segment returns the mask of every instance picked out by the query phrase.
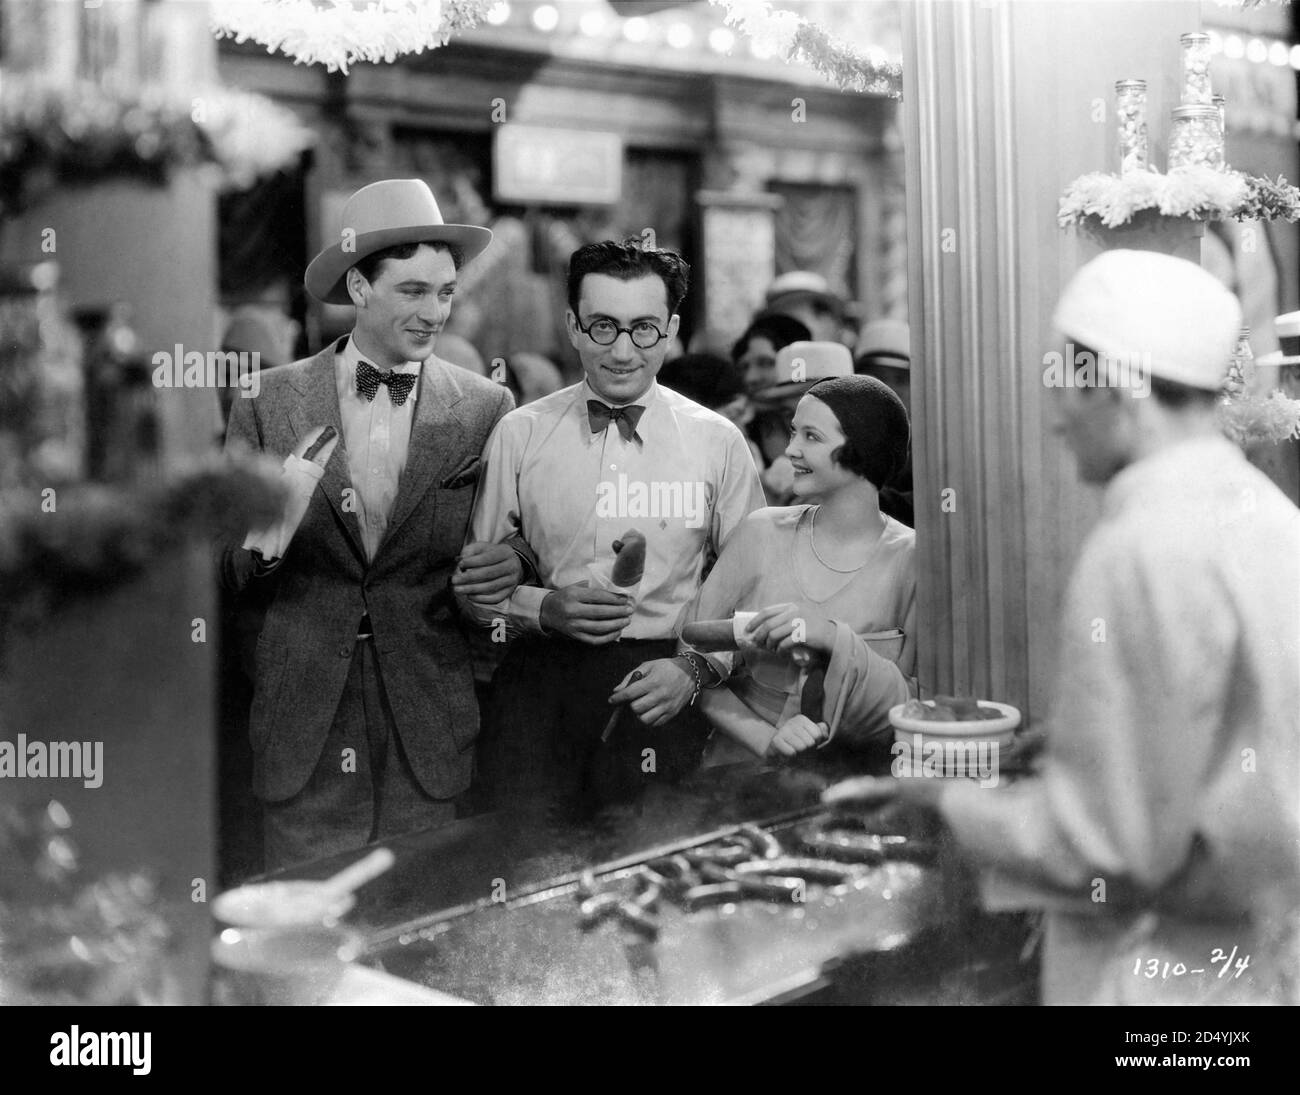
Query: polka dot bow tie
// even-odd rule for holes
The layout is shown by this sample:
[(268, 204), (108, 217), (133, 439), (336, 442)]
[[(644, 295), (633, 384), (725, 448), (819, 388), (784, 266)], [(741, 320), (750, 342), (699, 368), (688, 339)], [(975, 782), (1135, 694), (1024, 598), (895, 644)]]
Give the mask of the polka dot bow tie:
[(587, 400), (589, 424), (592, 434), (603, 432), (613, 420), (616, 424), (621, 436), (626, 441), (630, 441), (634, 435), (640, 419), (646, 408), (640, 405), (633, 405), (615, 408), (597, 400)]
[(356, 375), (356, 385), (358, 393), (364, 396), (369, 403), (373, 401), (381, 384), (388, 385), (390, 392), (390, 398), (394, 406), (402, 406), (407, 399), (418, 377), (416, 373), (381, 372), (368, 362), (360, 361), (357, 366)]

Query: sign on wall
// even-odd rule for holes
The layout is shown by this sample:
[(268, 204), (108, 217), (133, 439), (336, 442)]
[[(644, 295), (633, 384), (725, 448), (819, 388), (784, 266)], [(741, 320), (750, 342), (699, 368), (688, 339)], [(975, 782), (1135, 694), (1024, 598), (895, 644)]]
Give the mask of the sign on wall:
[(494, 197), (498, 202), (520, 204), (601, 205), (618, 203), (622, 189), (623, 143), (619, 134), (511, 124), (496, 129), (494, 145)]

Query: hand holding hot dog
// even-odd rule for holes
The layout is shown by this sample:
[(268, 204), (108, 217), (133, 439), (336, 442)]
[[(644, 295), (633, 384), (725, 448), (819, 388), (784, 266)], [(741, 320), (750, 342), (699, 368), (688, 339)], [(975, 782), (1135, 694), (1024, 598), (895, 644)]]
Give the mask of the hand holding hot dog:
[(471, 542), (465, 546), (459, 558), (457, 568), (452, 577), (452, 584), (456, 592), (477, 603), (494, 604), (511, 595), (519, 584), (523, 574), (523, 564), (518, 554), (506, 544), (479, 542)]
[[(643, 664), (623, 679), (608, 699), (611, 704), (628, 703), (634, 714), (647, 726), (661, 725), (676, 716), (689, 701), (694, 691), (694, 676), (675, 659), (660, 659)], [(635, 673), (641, 673), (640, 679), (632, 680)]]
[(280, 520), (270, 527), (250, 531), (243, 545), (246, 550), (255, 550), (266, 560), (278, 559), (284, 555), (306, 513), (316, 486), (324, 475), (324, 470), (338, 442), (338, 434), (334, 426), (320, 426), (306, 433), (290, 455), (285, 458), (281, 474), (282, 481), (286, 488), (286, 500)]
[(829, 729), (825, 722), (815, 723), (802, 714), (796, 714), (780, 726), (768, 747), (767, 756), (792, 756), (812, 748), (828, 737)]
[(631, 619), (634, 607), (630, 598), (616, 592), (576, 585), (550, 592), (541, 604), (540, 621), (542, 628), (588, 644), (599, 645), (615, 641)]
[(750, 622), (745, 635), (758, 646), (768, 650), (790, 654), (796, 645), (806, 646), (817, 652), (829, 657), (833, 650), (836, 631), (834, 624), (827, 618), (815, 613), (810, 613), (794, 602), (764, 607)]

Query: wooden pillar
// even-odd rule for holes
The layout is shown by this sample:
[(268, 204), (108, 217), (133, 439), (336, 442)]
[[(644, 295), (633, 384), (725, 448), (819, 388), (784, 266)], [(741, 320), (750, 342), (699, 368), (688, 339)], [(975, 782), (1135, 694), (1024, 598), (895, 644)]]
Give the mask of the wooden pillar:
[(1043, 355), (1057, 347), (1049, 322), (1060, 289), (1077, 269), (1105, 246), (1143, 246), (1199, 259), (1199, 239), (1191, 223), (1166, 223), (1141, 241), (1122, 235), (1100, 242), (1057, 227), (1058, 195), (1080, 173), (1116, 169), (1113, 83), (1130, 76), (1149, 80), (1152, 162), (1164, 167), (1169, 110), (1178, 100), (1181, 33), (1200, 28), (1200, 6), (1193, 1), (1053, 4), (986, 0), (919, 0), (904, 6), (904, 140), (908, 195), (909, 305), (913, 352), (914, 463), (920, 580), (919, 674), (923, 691), (970, 692), (1019, 705), (1029, 719), (1043, 716), (1054, 667), (1055, 635), (1063, 587), (1080, 540), (1097, 517), (1099, 492), (1078, 482), (1072, 456), (1053, 432), (1054, 402), (1042, 385)]

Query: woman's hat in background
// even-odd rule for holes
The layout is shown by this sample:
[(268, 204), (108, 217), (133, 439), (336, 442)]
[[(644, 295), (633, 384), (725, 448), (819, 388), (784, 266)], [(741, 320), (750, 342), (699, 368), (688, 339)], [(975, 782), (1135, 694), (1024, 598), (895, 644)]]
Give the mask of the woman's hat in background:
[(311, 295), (326, 303), (346, 305), (351, 303), (344, 276), (352, 266), (373, 253), (401, 243), (442, 242), (460, 247), (467, 261), (481, 253), (493, 239), (491, 231), (483, 227), (445, 223), (432, 191), (422, 179), (389, 179), (370, 184), (355, 192), (344, 205), (339, 230), (340, 242), (322, 250), (307, 268), (304, 283)]
[(1278, 315), (1274, 320), (1274, 330), (1281, 349), (1261, 356), (1256, 361), (1256, 366), (1279, 366), (1300, 364), (1300, 311)]
[(775, 368), (775, 383), (754, 394), (754, 401), (760, 403), (780, 402), (794, 396), (801, 396), (817, 381), (833, 377), (851, 376), (854, 372), (852, 353), (842, 343), (801, 341), (788, 344), (777, 352)]
[(855, 361), (870, 358), (872, 364), (910, 370), (910, 331), (906, 322), (896, 319), (879, 319), (866, 324), (861, 331), (854, 352)]

